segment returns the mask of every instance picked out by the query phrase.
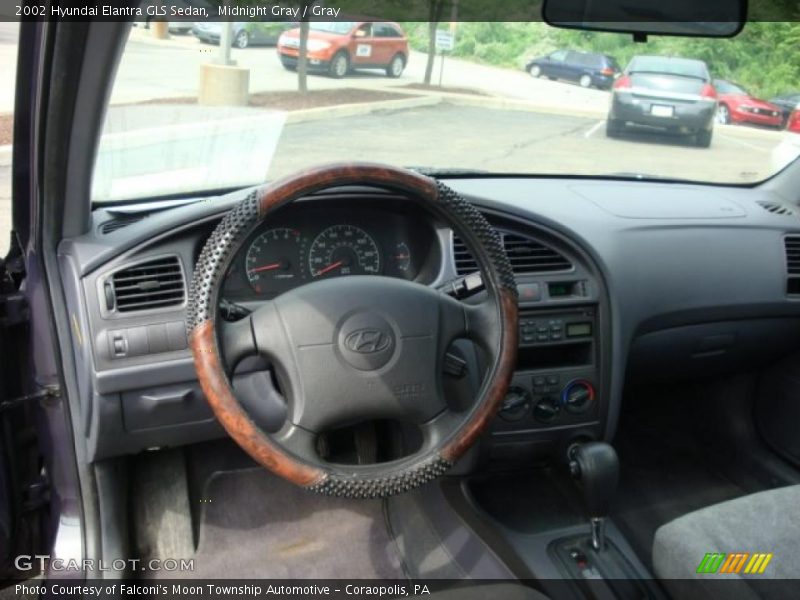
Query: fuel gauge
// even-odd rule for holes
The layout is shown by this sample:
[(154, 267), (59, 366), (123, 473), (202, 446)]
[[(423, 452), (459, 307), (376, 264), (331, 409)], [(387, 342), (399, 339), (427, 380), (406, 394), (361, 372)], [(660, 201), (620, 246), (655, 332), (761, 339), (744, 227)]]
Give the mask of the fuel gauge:
[(390, 258), (390, 260), (398, 271), (405, 273), (407, 272), (411, 264), (411, 254), (409, 248), (405, 242), (399, 242), (396, 246)]

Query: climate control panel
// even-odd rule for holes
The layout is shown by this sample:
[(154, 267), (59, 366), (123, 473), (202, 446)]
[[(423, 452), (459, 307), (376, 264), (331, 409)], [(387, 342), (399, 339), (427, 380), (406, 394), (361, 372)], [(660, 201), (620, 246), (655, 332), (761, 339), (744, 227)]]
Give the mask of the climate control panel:
[(563, 372), (523, 375), (517, 374), (508, 391), (498, 415), (496, 429), (506, 430), (511, 429), (541, 427), (583, 422), (597, 418), (597, 396), (596, 385), (587, 371), (583, 370), (577, 371), (568, 370)]

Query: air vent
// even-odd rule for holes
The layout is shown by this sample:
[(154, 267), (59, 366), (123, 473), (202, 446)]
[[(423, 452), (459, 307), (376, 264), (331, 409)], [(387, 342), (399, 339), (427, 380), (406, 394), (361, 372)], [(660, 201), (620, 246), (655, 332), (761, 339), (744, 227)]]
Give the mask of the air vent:
[(769, 201), (757, 201), (758, 206), (759, 205), (767, 211), (774, 214), (784, 216), (792, 216), (795, 214), (793, 210), (785, 205), (777, 202)]
[(514, 272), (520, 274), (569, 270), (573, 266), (566, 258), (551, 248), (529, 238), (509, 233), (502, 234), (504, 247)]
[(800, 235), (796, 235), (792, 236), (787, 236), (784, 238), (787, 266), (787, 273), (790, 275), (800, 275)]
[(179, 305), (183, 303), (185, 296), (185, 287), (183, 273), (178, 256), (170, 256), (134, 265), (117, 272), (111, 277), (111, 286), (113, 294), (113, 304), (119, 312), (137, 311)]
[[(562, 271), (572, 269), (572, 264), (565, 257), (551, 248), (540, 243), (530, 238), (510, 233), (501, 232), (502, 242), (513, 270), (517, 274), (525, 274)], [(462, 240), (455, 236), (453, 246), (456, 270), (459, 275), (464, 275), (478, 270), (477, 263), (468, 250)]]
[(458, 237), (454, 235), (453, 242), (453, 248), (456, 271), (458, 275), (465, 275), (477, 271), (478, 267), (477, 263), (462, 240)]
[(147, 215), (139, 214), (121, 214), (105, 222), (100, 227), (101, 233), (105, 235), (142, 220)]

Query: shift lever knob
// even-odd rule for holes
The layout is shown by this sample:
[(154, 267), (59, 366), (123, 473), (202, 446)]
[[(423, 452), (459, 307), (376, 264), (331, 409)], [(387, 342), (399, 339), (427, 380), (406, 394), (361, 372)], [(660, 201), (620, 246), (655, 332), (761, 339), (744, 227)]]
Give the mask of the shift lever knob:
[(592, 527), (592, 545), (597, 550), (602, 550), (605, 546), (604, 518), (609, 514), (609, 506), (617, 488), (619, 473), (619, 462), (616, 452), (612, 446), (603, 442), (590, 442), (571, 445), (568, 451), (569, 465), (571, 474), (578, 484), (582, 492)]

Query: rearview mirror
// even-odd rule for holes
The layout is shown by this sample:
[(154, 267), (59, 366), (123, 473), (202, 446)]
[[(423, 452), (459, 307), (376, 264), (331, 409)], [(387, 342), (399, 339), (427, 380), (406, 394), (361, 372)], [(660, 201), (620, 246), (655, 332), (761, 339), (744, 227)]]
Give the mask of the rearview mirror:
[(549, 25), (562, 28), (629, 33), (636, 36), (657, 35), (700, 37), (732, 37), (739, 33), (743, 27), (747, 16), (747, 0), (544, 0), (543, 18)]

